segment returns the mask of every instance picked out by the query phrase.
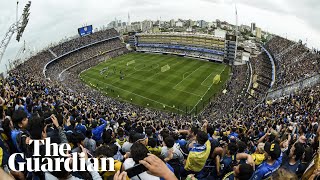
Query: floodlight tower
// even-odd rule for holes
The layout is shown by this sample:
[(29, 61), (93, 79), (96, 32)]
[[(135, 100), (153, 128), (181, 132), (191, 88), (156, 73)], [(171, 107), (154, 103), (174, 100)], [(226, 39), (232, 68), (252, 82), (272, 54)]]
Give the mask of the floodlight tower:
[[(21, 56), (25, 55), (26, 51), (27, 52), (25, 40), (24, 43), (22, 47), (20, 48), (13, 61), (15, 63), (18, 65), (24, 62), (21, 60), (24, 58)], [(28, 51), (30, 51), (29, 48)]]
[(17, 32), (16, 40), (19, 42), (25, 29), (27, 25), (29, 20), (31, 1), (27, 1), (29, 2), (25, 5), (22, 15), (21, 14), (19, 21), (18, 18), (18, 7), (19, 1), (17, 1), (16, 14), (16, 22), (12, 24), (2, 40), (0, 44), (0, 64), (6, 49), (13, 35)]

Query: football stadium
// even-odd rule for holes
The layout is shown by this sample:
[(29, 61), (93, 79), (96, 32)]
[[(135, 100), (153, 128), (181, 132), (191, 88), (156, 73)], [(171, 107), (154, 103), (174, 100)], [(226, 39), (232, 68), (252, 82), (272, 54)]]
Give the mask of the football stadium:
[[(295, 40), (269, 32), (253, 24), (249, 25), (238, 25), (238, 14), (236, 5), (236, 25), (216, 19), (208, 21), (187, 19), (147, 20), (131, 22), (129, 13), (126, 22), (116, 19), (105, 26), (105, 22), (100, 24), (101, 28), (86, 24), (72, 29), (73, 35), (64, 39), (62, 34), (55, 43), (51, 40), (37, 52), (28, 47), (25, 40), (31, 34), (29, 21), (31, 8), (39, 8), (41, 3), (28, 1), (25, 5), (21, 17), (18, 9), (21, 5), (17, 2), (16, 21), (1, 24), (12, 24), (0, 43), (0, 62), (5, 64), (6, 68), (0, 71), (0, 179), (11, 180), (110, 180), (158, 180), (254, 180), (271, 179), (312, 180), (320, 178), (320, 52), (317, 48), (311, 47), (304, 40)], [(7, 55), (14, 51), (11, 42), (23, 45), (14, 59), (9, 59)], [(38, 32), (33, 43), (42, 40)], [(23, 54), (30, 54), (23, 58)]]

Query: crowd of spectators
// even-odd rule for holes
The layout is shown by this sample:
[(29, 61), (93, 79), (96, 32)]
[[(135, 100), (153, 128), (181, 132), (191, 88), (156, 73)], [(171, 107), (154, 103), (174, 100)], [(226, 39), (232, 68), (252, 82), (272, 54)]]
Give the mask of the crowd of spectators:
[(77, 63), (103, 53), (107, 51), (109, 51), (113, 49), (116, 49), (122, 46), (123, 47), (120, 40), (118, 39), (114, 39), (112, 40), (106, 41), (84, 49), (81, 49), (75, 52), (73, 52), (63, 57), (58, 59), (47, 66), (46, 73), (47, 76), (51, 78), (51, 80), (58, 80), (59, 76), (60, 73), (65, 69)]
[[(236, 179), (240, 180), (253, 179), (293, 179), (315, 177), (319, 174), (319, 162), (314, 160), (314, 170), (311, 174), (305, 173), (319, 147), (320, 85), (309, 88), (286, 97), (269, 102), (260, 104), (250, 111), (245, 107), (246, 96), (241, 96), (246, 89), (248, 81), (248, 66), (235, 66), (232, 71), (232, 76), (226, 87), (226, 91), (215, 99), (197, 118), (152, 110), (121, 102), (103, 95), (98, 91), (84, 85), (78, 77), (80, 72), (99, 63), (103, 60), (115, 57), (127, 52), (118, 40), (111, 40), (68, 55), (55, 63), (49, 66), (47, 71), (50, 81), (43, 78), (42, 71), (45, 64), (54, 58), (50, 52), (41, 52), (10, 72), (8, 77), (1, 81), (0, 116), (0, 141), (1, 177), (21, 179), (46, 179), (50, 180), (61, 179), (127, 179), (128, 172), (140, 164), (146, 167), (145, 171), (134, 174), (131, 179), (206, 179)], [(52, 143), (69, 143), (72, 147), (71, 152), (85, 152), (85, 157), (108, 158), (115, 158), (114, 165), (115, 171), (108, 172), (100, 171), (82, 171), (70, 172), (65, 169), (61, 171), (41, 172), (14, 171), (7, 168), (9, 155), (19, 152), (29, 157), (34, 153), (28, 141), (49, 137)], [(256, 72), (264, 72), (267, 64), (262, 61), (262, 65), (258, 62), (253, 62)], [(55, 53), (59, 54), (68, 53), (67, 48), (64, 46), (52, 48)], [(64, 73), (62, 79), (57, 78), (58, 73), (71, 66), (73, 67)], [(80, 48), (79, 42), (83, 40), (74, 40), (75, 44), (69, 47)], [(24, 162), (24, 159), (16, 158), (15, 163)], [(280, 53), (279, 49), (273, 48), (274, 52)], [(43, 148), (40, 156), (45, 157)], [(83, 43), (98, 42), (87, 40)], [(105, 39), (103, 34), (99, 39)], [(87, 166), (92, 162), (87, 161)], [(316, 160), (320, 158), (318, 154)]]
[(252, 67), (253, 81), (252, 80), (251, 92), (248, 92), (254, 97), (259, 100), (263, 100), (263, 99), (270, 88), (271, 87), (272, 77), (272, 66), (270, 61), (269, 58), (265, 52), (263, 52), (256, 57), (251, 58), (250, 62)]
[(318, 51), (313, 51), (308, 48), (301, 42), (294, 42), (278, 36), (273, 37), (266, 45), (267, 48), (273, 56), (277, 67), (277, 71), (276, 82), (273, 88), (283, 87), (284, 86), (295, 83), (303, 79), (314, 76), (314, 75), (319, 74), (320, 64), (320, 55)]
[(85, 36), (81, 38), (76, 38), (62, 43), (50, 49), (58, 56), (60, 56), (71, 51), (79, 48), (85, 45), (86, 45), (98, 42), (105, 39), (117, 36), (119, 35), (115, 29), (111, 29), (109, 30), (104, 30), (96, 32), (88, 36)]

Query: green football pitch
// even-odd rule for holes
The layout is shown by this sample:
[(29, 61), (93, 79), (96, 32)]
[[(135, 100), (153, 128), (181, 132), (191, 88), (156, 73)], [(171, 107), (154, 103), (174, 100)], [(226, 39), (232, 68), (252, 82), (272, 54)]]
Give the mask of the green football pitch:
[[(227, 65), (171, 55), (152, 54), (144, 53), (131, 53), (102, 62), (98, 65), (87, 70), (81, 73), (80, 77), (85, 83), (107, 95), (119, 100), (125, 101), (145, 107), (180, 113), (196, 114), (200, 112), (216, 94), (221, 92), (226, 81), (228, 80), (231, 68)], [(221, 75), (220, 83), (213, 83), (215, 75)]]

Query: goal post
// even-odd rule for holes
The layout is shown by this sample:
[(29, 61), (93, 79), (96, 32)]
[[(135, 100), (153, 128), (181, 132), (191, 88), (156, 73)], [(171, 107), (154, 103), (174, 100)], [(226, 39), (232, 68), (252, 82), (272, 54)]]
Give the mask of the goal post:
[(168, 64), (162, 67), (161, 68), (161, 72), (165, 72), (169, 70), (170, 70), (170, 66)]

